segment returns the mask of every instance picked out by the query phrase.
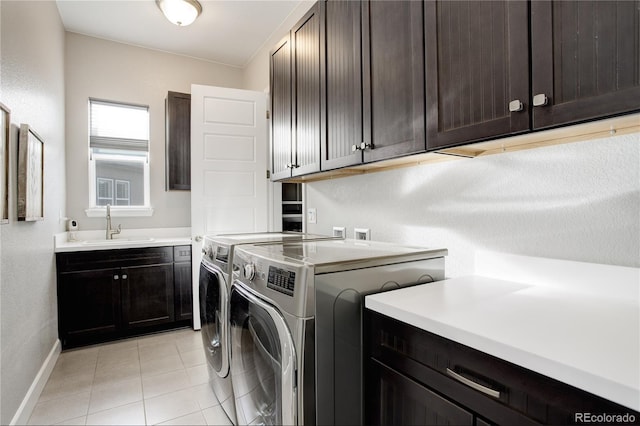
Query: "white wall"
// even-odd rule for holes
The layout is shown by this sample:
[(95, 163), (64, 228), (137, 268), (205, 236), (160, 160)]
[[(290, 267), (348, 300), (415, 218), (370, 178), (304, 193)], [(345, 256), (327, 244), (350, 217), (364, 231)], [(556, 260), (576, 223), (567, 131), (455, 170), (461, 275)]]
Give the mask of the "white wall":
[(269, 53), (273, 48), (290, 30), (315, 3), (315, 0), (302, 0), (298, 6), (293, 10), (285, 20), (272, 34), (265, 42), (260, 50), (254, 56), (243, 70), (243, 88), (247, 90), (262, 91), (269, 88)]
[(150, 164), (151, 204), (154, 209), (153, 217), (135, 218), (116, 218), (114, 224), (121, 224), (126, 229), (139, 228), (190, 227), (190, 191), (165, 191), (165, 111), (164, 102), (168, 91), (190, 92), (191, 84), (198, 84), (242, 88), (242, 69), (195, 59), (99, 39), (74, 33), (66, 33), (66, 83), (67, 192), (67, 207), (68, 217), (78, 220), (80, 230), (103, 229), (105, 225), (103, 218), (88, 218), (85, 213), (88, 203), (88, 101), (89, 97), (148, 105), (150, 114)]
[(309, 232), (330, 233), (333, 226), (346, 226), (350, 238), (355, 227), (371, 228), (371, 239), (424, 246), (449, 248), (449, 255), (446, 261), (446, 274), (451, 277), (472, 274), (474, 270), (474, 252), (479, 249), (533, 256), (618, 265), (640, 267), (640, 133), (603, 139), (409, 168), (306, 184), (307, 207), (317, 207), (317, 224), (307, 224)]
[[(0, 424), (9, 424), (43, 362), (57, 340), (57, 325), (55, 260), (53, 250), (53, 234), (64, 229), (58, 221), (59, 212), (65, 210), (64, 63), (64, 31), (55, 3), (50, 1), (4, 1), (0, 2), (1, 18), (0, 100), (11, 109), (9, 217), (11, 223), (1, 226), (0, 274), (1, 296), (1, 345)], [(20, 123), (28, 123), (44, 140), (45, 220), (38, 222), (17, 222), (17, 159), (18, 127)]]

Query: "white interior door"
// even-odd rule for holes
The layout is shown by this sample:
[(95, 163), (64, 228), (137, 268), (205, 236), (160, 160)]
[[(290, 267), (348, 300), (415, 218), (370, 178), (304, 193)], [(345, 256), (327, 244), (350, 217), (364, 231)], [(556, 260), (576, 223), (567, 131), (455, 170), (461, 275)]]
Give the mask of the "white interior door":
[(259, 92), (199, 85), (191, 85), (191, 224), (193, 244), (192, 251), (194, 329), (200, 329), (198, 274), (202, 253), (202, 238), (206, 235), (246, 232), (267, 232), (269, 211), (268, 202), (267, 153), (266, 94)]

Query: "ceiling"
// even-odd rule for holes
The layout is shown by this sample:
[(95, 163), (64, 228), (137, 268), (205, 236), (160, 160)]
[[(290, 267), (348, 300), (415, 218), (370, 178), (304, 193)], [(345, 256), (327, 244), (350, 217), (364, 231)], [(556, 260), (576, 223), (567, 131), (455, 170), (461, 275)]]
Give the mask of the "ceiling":
[(244, 67), (297, 6), (304, 0), (199, 0), (202, 6), (202, 13), (194, 23), (186, 27), (179, 27), (169, 22), (164, 16), (153, 0), (56, 0), (57, 5), (64, 27), (68, 31), (142, 47), (154, 49), (239, 67)]

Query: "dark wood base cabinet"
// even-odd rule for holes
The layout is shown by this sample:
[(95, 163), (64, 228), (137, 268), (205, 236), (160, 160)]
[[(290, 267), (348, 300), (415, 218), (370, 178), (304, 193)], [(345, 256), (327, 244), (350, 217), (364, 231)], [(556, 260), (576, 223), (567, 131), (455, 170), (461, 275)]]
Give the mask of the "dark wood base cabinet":
[(625, 424), (640, 424), (640, 413), (571, 386), (484, 353), (369, 310), (365, 310), (365, 425), (526, 425), (547, 424), (564, 425), (585, 423), (584, 415), (599, 415), (622, 416)]
[[(111, 340), (166, 329), (189, 325), (191, 321), (191, 246), (181, 246), (74, 252), (57, 254), (58, 317), (59, 335), (63, 349)], [(174, 251), (181, 254), (174, 263)], [(189, 272), (185, 272), (187, 264)]]

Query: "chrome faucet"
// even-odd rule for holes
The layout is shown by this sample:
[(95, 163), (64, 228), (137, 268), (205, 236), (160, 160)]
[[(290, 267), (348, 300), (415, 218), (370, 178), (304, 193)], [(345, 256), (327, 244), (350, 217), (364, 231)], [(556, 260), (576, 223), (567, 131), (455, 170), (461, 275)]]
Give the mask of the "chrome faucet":
[(119, 224), (117, 229), (114, 230), (112, 227), (111, 220), (111, 205), (107, 203), (106, 208), (106, 239), (109, 240), (113, 239), (113, 235), (115, 234), (119, 234), (121, 231), (121, 224)]

